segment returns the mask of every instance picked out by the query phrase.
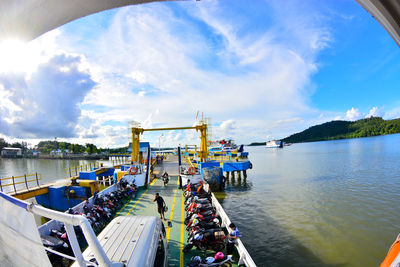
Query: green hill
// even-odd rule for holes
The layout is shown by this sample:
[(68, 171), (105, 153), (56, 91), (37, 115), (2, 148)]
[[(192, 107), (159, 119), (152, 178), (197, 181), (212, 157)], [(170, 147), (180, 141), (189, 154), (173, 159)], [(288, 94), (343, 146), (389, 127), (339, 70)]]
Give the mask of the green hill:
[(314, 126), (311, 127), (299, 133), (297, 133), (283, 139), (281, 140), (288, 143), (309, 142), (331, 140), (354, 138), (374, 136), (389, 134), (400, 133), (400, 119), (384, 120), (379, 117), (372, 117), (370, 118), (362, 119), (354, 122), (348, 121), (333, 121)]

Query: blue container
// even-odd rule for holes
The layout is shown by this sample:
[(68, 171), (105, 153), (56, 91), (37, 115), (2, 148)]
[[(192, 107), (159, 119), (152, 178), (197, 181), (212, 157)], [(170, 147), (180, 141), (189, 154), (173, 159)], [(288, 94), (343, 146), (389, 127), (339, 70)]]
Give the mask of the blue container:
[(96, 180), (96, 172), (94, 171), (90, 171), (88, 172), (79, 172), (79, 179), (90, 180)]
[[(115, 169), (113, 168), (108, 168), (105, 170), (106, 169), (102, 169), (102, 172), (98, 173), (95, 174), (98, 176), (112, 176), (114, 173)], [(92, 171), (94, 171), (99, 168), (96, 168), (92, 167), (91, 170)]]
[(250, 161), (245, 161), (243, 162), (224, 162), (223, 165), (223, 170), (224, 172), (241, 171), (246, 170), (250, 168)]
[(217, 161), (210, 161), (206, 162), (197, 162), (197, 165), (201, 167), (199, 168), (202, 169), (206, 167), (220, 167), (220, 163)]
[[(36, 196), (37, 203), (45, 207), (56, 210), (61, 211), (65, 211), (69, 208), (75, 206), (83, 201), (83, 199), (91, 196), (90, 188), (86, 187), (72, 186), (67, 188), (66, 186), (50, 186), (49, 189), (49, 193), (44, 195)], [(71, 190), (74, 190), (74, 194), (70, 194)]]

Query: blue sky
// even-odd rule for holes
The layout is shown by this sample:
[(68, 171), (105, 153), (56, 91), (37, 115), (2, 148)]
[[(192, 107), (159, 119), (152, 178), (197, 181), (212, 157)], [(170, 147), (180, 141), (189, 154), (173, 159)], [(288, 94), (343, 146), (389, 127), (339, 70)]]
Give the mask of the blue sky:
[[(203, 112), (205, 116), (211, 118), (213, 138), (234, 138), (239, 144), (284, 137), (317, 124), (337, 119), (354, 120), (374, 115), (390, 119), (400, 117), (400, 49), (376, 20), (354, 1), (347, 0), (265, 1), (260, 0), (210, 1), (199, 1), (155, 3), (109, 10), (74, 21), (41, 36), (27, 44), (0, 43), (2, 63), (0, 67), (0, 135), (8, 140), (29, 139), (33, 145), (41, 139), (57, 138), (61, 140), (83, 143), (91, 142), (103, 147), (114, 147), (128, 144), (128, 123), (136, 120), (144, 127), (185, 126), (195, 124), (197, 111)], [(162, 133), (145, 134), (144, 138), (155, 144), (161, 143), (165, 146), (199, 143), (198, 133), (171, 131)]]

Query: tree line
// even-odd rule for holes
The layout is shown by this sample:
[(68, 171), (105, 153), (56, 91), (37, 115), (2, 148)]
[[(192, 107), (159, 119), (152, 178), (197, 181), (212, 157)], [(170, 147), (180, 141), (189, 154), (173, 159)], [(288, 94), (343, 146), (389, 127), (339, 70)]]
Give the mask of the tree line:
[(309, 142), (331, 140), (355, 138), (375, 136), (389, 134), (400, 133), (400, 119), (385, 120), (380, 117), (372, 117), (368, 118), (355, 121), (333, 121), (314, 126), (311, 127), (299, 133), (294, 134), (281, 140), (288, 143)]
[(86, 153), (90, 155), (93, 154), (97, 154), (105, 152), (108, 153), (125, 153), (128, 147), (114, 148), (99, 148), (95, 145), (90, 143), (86, 143), (85, 145), (77, 144), (66, 142), (59, 142), (55, 140), (40, 141), (37, 145), (29, 149), (27, 142), (24, 141), (20, 142), (8, 143), (4, 138), (0, 138), (0, 151), (5, 147), (21, 148), (23, 154), (31, 154), (34, 150), (38, 151), (43, 154), (50, 154), (53, 150), (53, 152), (59, 150), (63, 154), (67, 153), (72, 154), (82, 154)]

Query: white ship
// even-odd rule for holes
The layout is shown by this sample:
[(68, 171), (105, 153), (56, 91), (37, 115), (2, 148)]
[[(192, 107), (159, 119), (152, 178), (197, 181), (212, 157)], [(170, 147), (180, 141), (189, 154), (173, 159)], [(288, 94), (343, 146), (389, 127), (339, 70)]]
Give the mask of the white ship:
[(270, 140), (272, 141), (267, 141), (266, 143), (266, 147), (269, 148), (282, 148), (283, 146), (283, 142), (280, 140)]

